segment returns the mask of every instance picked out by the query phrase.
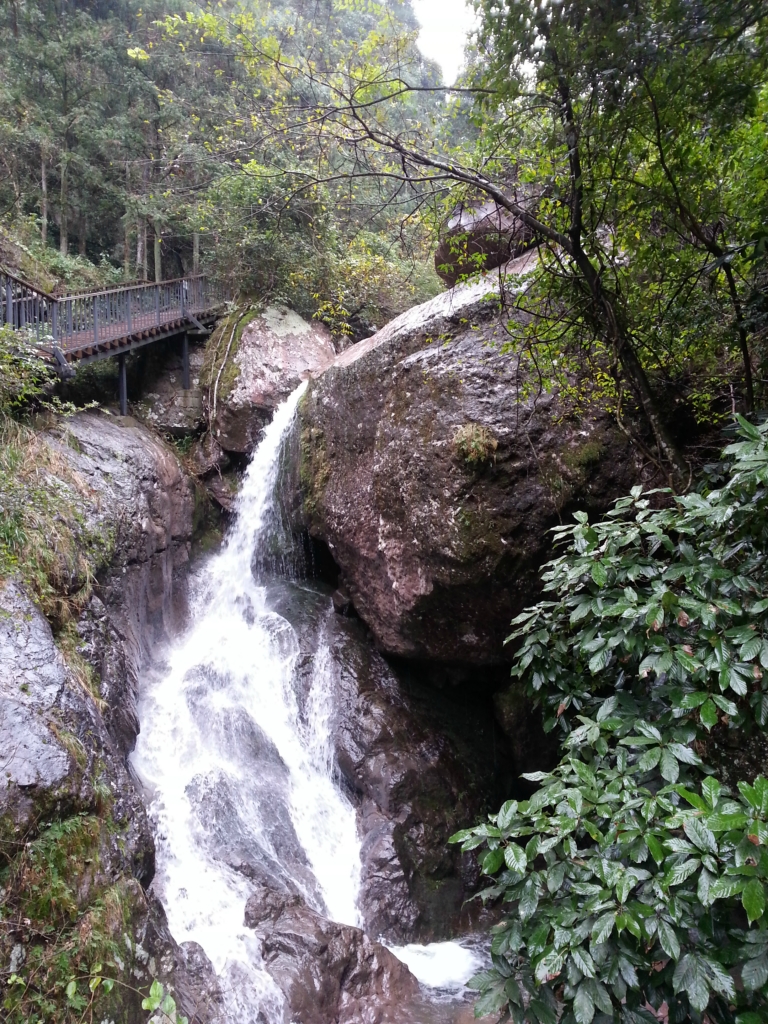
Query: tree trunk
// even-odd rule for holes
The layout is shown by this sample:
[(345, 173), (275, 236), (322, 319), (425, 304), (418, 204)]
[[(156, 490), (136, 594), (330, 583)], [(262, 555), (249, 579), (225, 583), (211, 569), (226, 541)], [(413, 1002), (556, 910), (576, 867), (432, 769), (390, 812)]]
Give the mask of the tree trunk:
[(159, 232), (156, 226), (154, 228), (154, 246), (153, 250), (154, 260), (154, 275), (156, 283), (160, 283), (162, 279), (161, 241)]
[(44, 156), (41, 160), (41, 238), (43, 246), (47, 245), (48, 222), (48, 200), (47, 177), (47, 168)]
[(66, 156), (63, 157), (61, 164), (60, 205), (60, 251), (62, 255), (67, 255), (68, 251), (68, 229), (67, 206), (67, 165)]
[(199, 274), (199, 232), (195, 231), (193, 234), (193, 274)]

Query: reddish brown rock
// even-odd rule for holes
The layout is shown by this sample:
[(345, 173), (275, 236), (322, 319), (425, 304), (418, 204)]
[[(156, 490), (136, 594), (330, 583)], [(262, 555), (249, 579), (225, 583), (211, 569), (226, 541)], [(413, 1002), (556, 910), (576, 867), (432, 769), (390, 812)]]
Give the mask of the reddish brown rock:
[(336, 355), (329, 329), (317, 322), (307, 322), (296, 313), (283, 306), (270, 306), (247, 322), (243, 328), (233, 359), (235, 380), (226, 386), (226, 374), (222, 374), (225, 384), (217, 393), (215, 410), (211, 409), (213, 435), (222, 448), (228, 451), (244, 453), (252, 451), (264, 426), (270, 419), (274, 408), (293, 391), (304, 377), (329, 365)]
[[(538, 594), (538, 569), (551, 554), (551, 529), (576, 507), (598, 513), (638, 481), (641, 468), (627, 441), (609, 415), (598, 411), (576, 415), (566, 399), (540, 388), (533, 368), (505, 348), (510, 341), (491, 280), (471, 286), (459, 286), (397, 318), (375, 335), (346, 350), (311, 386), (300, 407), (302, 422), (301, 475), (310, 532), (326, 543), (341, 570), (343, 586), (384, 652), (405, 657), (477, 664), (499, 663), (511, 654), (503, 645), (511, 619)], [(523, 274), (534, 265), (535, 253), (509, 263), (508, 273)]]
[(418, 995), (418, 983), (406, 966), (383, 946), (373, 941), (359, 929), (329, 921), (307, 906), (299, 896), (279, 894), (259, 885), (245, 907), (245, 925), (254, 929), (261, 939), (264, 965), (286, 997), (291, 1020), (299, 1024), (381, 1024), (399, 1020), (400, 1007)]

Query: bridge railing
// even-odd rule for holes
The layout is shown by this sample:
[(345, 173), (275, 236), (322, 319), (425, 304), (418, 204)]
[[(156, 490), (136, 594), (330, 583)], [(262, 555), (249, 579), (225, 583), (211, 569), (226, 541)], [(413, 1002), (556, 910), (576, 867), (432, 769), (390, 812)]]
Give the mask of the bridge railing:
[(223, 286), (204, 275), (191, 275), (157, 284), (146, 283), (57, 298), (37, 289), (0, 269), (0, 323), (33, 331), (41, 348), (57, 348), (64, 353), (127, 337), (211, 310), (226, 299)]

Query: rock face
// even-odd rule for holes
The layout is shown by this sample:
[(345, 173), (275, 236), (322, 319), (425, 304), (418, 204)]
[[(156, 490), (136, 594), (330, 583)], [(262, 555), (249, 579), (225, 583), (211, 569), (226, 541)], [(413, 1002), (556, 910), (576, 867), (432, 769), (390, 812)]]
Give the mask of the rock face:
[[(212, 398), (210, 411), (212, 432), (220, 447), (229, 452), (250, 453), (258, 440), (262, 429), (269, 420), (275, 407), (293, 391), (308, 372), (316, 372), (328, 365), (336, 355), (330, 333), (322, 324), (306, 322), (296, 313), (283, 306), (269, 306), (236, 329), (240, 334), (231, 370), (226, 366), (217, 390), (215, 383), (220, 371), (215, 358), (210, 392), (217, 391), (215, 409)], [(226, 336), (234, 325), (225, 325), (220, 347), (226, 351)]]
[(255, 930), (262, 943), (262, 954), (265, 966), (285, 995), (291, 1021), (302, 1024), (382, 1024), (400, 1019), (400, 1006), (418, 994), (418, 985), (408, 968), (383, 946), (370, 940), (361, 930), (329, 921), (308, 907), (299, 896), (285, 896), (258, 885), (245, 908), (245, 925)]
[(137, 416), (149, 425), (162, 433), (181, 437), (199, 433), (205, 425), (201, 376), (205, 353), (204, 345), (196, 335), (190, 335), (189, 354), (190, 389), (184, 390), (183, 385), (183, 367), (181, 343), (180, 339), (173, 339), (153, 352), (156, 346), (150, 346), (143, 375), (141, 398), (133, 407)]
[[(537, 569), (550, 552), (549, 529), (572, 508), (602, 509), (637, 481), (640, 470), (624, 438), (605, 415), (574, 417), (565, 399), (539, 390), (527, 364), (501, 348), (508, 339), (491, 285), (482, 283), (452, 290), (394, 320), (381, 331), (338, 355), (332, 366), (312, 382), (300, 408), (302, 423), (302, 481), (310, 533), (327, 544), (341, 570), (343, 584), (383, 652), (413, 658), (491, 665), (502, 660), (509, 621), (538, 593)], [(536, 258), (532, 253), (508, 264), (509, 273), (523, 274)]]
[(460, 276), (470, 275), (480, 270), (491, 270), (522, 254), (535, 241), (532, 232), (509, 211), (499, 206), (493, 201), (459, 204), (443, 226), (440, 233), (440, 240), (434, 259), (436, 271), (443, 281), (453, 288)]
[[(0, 960), (7, 964), (12, 944), (20, 964), (47, 929), (65, 937), (69, 955), (86, 958), (68, 968), (76, 975), (100, 958), (88, 943), (107, 940), (115, 943), (117, 970), (125, 972), (130, 986), (116, 985), (100, 1006), (108, 1018), (135, 1024), (146, 1020), (137, 986), (148, 986), (154, 977), (177, 992), (180, 1009), (199, 1024), (198, 1003), (216, 1001), (215, 983), (199, 957), (177, 946), (170, 935), (161, 905), (145, 891), (154, 874), (154, 844), (142, 801), (125, 761), (138, 729), (135, 705), (137, 674), (153, 642), (171, 632), (185, 609), (176, 574), (188, 558), (193, 526), (193, 490), (172, 451), (137, 422), (84, 413), (65, 421), (39, 440), (52, 449), (47, 472), (52, 494), (62, 501), (76, 489), (78, 544), (84, 558), (60, 578), (62, 599), (91, 587), (91, 596), (70, 638), (80, 637), (76, 660), (65, 661), (49, 623), (17, 580), (6, 581), (0, 594), (0, 863), (10, 865), (3, 893), (5, 926), (0, 935)], [(56, 884), (51, 904), (35, 902), (34, 893)], [(52, 881), (48, 876), (52, 864), (60, 874)]]
[(358, 809), (362, 867), (360, 907), (365, 931), (397, 942), (443, 940), (468, 927), (480, 905), (463, 906), (476, 890), (480, 878), (474, 860), (446, 842), (449, 836), (485, 811), (487, 800), (507, 791), (506, 767), (514, 774), (505, 740), (494, 724), (491, 702), (461, 703), (454, 692), (437, 691), (425, 682), (400, 677), (374, 648), (360, 620), (335, 614), (329, 590), (304, 582), (301, 586), (275, 581), (269, 591), (270, 607), (291, 622), (298, 635), (301, 653), (297, 668), (299, 697), (309, 691), (315, 660), (322, 657), (323, 671), (329, 675), (334, 695), (330, 731), (335, 761), (343, 786)]
[(195, 492), (171, 448), (134, 420), (84, 413), (67, 420), (64, 432), (51, 437), (51, 442), (88, 487), (88, 499), (80, 504), (86, 531), (103, 545), (102, 569), (91, 600), (77, 627), (83, 641), (81, 652), (101, 678), (101, 696), (107, 705), (105, 716), (110, 732), (126, 754), (132, 749), (138, 729), (136, 706), (138, 673), (152, 646), (173, 634), (185, 614), (183, 587), (178, 587), (178, 573), (188, 562), (195, 511)]

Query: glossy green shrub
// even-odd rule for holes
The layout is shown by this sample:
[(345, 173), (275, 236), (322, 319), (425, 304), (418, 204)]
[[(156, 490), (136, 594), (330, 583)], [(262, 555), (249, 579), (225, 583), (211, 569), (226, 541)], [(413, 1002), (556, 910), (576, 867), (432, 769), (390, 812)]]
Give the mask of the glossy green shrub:
[(503, 900), (505, 912), (492, 941), (493, 966), (475, 978), (478, 1014), (502, 1009), (518, 1024), (587, 1024), (596, 1023), (759, 1024), (768, 1019), (768, 923), (765, 911), (768, 876), (768, 786), (759, 765), (731, 791), (722, 782), (720, 742), (764, 733), (768, 722), (768, 425), (757, 428), (740, 418), (741, 441), (726, 448), (721, 487), (668, 499), (667, 508), (655, 509), (638, 487), (596, 525), (579, 512), (576, 524), (555, 530), (566, 552), (547, 566), (543, 577), (548, 598), (516, 618), (511, 639), (520, 642), (512, 672), (544, 708), (546, 727), (563, 731), (563, 758), (552, 772), (526, 776), (540, 786), (529, 800), (508, 802), (487, 822), (452, 837), (466, 849), (481, 849), (483, 872), (493, 880), (482, 898)]

